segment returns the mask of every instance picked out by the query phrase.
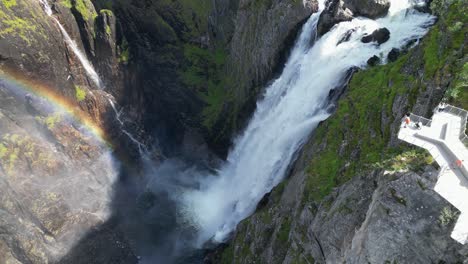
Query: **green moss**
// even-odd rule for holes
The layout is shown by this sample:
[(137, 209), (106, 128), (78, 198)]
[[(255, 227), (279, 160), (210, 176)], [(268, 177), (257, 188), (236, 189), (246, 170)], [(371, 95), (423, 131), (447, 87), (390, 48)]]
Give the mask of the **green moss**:
[(0, 37), (4, 37), (8, 35), (15, 35), (21, 38), (22, 39), (30, 45), (31, 45), (31, 41), (28, 36), (30, 33), (36, 31), (36, 25), (32, 24), (31, 21), (30, 21), (17, 17), (10, 19), (2, 19), (1, 22), (3, 24), (0, 30)]
[(98, 12), (101, 14), (104, 14), (110, 17), (114, 16), (113, 15), (113, 12), (111, 10), (107, 9), (102, 9)]
[(90, 0), (73, 0), (75, 1), (71, 3), (75, 5), (73, 6), (76, 10), (76, 11), (80, 13), (84, 20), (92, 20), (94, 23), (94, 21), (97, 16), (97, 14), (91, 2), (88, 1)]
[(75, 97), (78, 102), (79, 102), (83, 101), (86, 97), (86, 92), (81, 86), (75, 85)]
[(197, 92), (207, 105), (202, 112), (202, 117), (203, 123), (206, 128), (211, 129), (219, 117), (223, 109), (224, 105), (230, 101), (230, 95), (226, 86), (230, 83), (224, 74), (224, 64), (226, 60), (226, 53), (221, 50), (212, 51), (188, 44), (184, 46), (184, 55), (188, 62), (188, 66), (181, 72), (181, 77), (183, 82)]
[(119, 47), (119, 54), (118, 61), (125, 64), (129, 62), (130, 54), (130, 52), (127, 40), (124, 38), (120, 46)]
[(6, 146), (5, 148), (5, 145), (1, 143), (0, 144), (0, 158), (2, 158), (6, 155), (8, 150)]
[(18, 159), (19, 149), (20, 148), (14, 148), (12, 152), (11, 151), (8, 157), (8, 165), (7, 169), (10, 174), (13, 169), (14, 169), (16, 160)]
[(63, 6), (67, 8), (70, 8), (70, 10), (73, 6), (71, 0), (61, 0), (59, 3)]
[(282, 222), (278, 231), (277, 232), (276, 237), (279, 242), (284, 245), (286, 244), (289, 239), (289, 234), (291, 230), (291, 222), (292, 222), (290, 217), (286, 217)]
[(105, 31), (107, 35), (111, 35), (112, 31), (110, 26), (108, 25), (105, 26)]
[(17, 1), (15, 0), (2, 0), (2, 4), (7, 8), (10, 8), (17, 5)]
[(229, 264), (234, 262), (234, 249), (232, 245), (229, 245), (228, 247), (224, 249), (221, 255), (221, 258), (220, 263), (223, 264)]
[(53, 129), (55, 127), (57, 123), (61, 121), (62, 116), (58, 113), (56, 113), (47, 117), (43, 120), (44, 124), (50, 129)]
[(440, 226), (444, 227), (448, 225), (457, 219), (459, 214), (455, 211), (454, 211), (449, 207), (444, 207), (441, 212), (438, 219), (439, 225), (442, 225)]
[(390, 192), (393, 199), (399, 203), (405, 206), (407, 206), (407, 203), (405, 199), (401, 196), (399, 196), (394, 188), (390, 188)]

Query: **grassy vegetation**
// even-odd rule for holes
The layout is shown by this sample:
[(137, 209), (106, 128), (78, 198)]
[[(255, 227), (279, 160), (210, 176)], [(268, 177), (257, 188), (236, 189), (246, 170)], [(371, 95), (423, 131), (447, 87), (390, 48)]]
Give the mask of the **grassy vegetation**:
[(78, 102), (79, 102), (83, 101), (86, 97), (86, 92), (81, 86), (77, 85), (75, 85), (75, 97)]
[(289, 239), (289, 234), (291, 230), (291, 222), (292, 222), (290, 217), (286, 217), (281, 224), (279, 229), (277, 232), (276, 237), (279, 242), (283, 244), (285, 244)]
[(449, 207), (444, 207), (441, 212), (438, 219), (439, 225), (442, 225), (440, 226), (444, 227), (448, 225), (457, 219), (459, 214), (455, 211), (454, 211)]
[[(336, 113), (316, 130), (316, 142), (326, 143), (326, 148), (315, 155), (310, 161), (307, 171), (308, 175), (306, 183), (305, 193), (306, 201), (314, 200), (319, 201), (335, 187), (345, 182), (358, 173), (371, 168), (380, 167), (389, 170), (416, 169), (433, 162), (426, 153), (410, 151), (409, 147), (391, 148), (387, 146), (390, 138), (390, 130), (389, 123), (393, 122), (392, 106), (397, 95), (407, 96), (410, 108), (414, 103), (418, 93), (426, 89), (425, 84), (420, 80), (428, 79), (432, 80), (437, 84), (442, 76), (457, 76), (447, 93), (452, 99), (457, 98), (459, 104), (468, 104), (466, 89), (467, 79), (466, 66), (460, 58), (460, 50), (463, 46), (459, 36), (466, 34), (468, 28), (456, 26), (451, 32), (445, 29), (453, 26), (461, 19), (466, 22), (466, 6), (459, 0), (452, 3), (436, 25), (422, 42), (423, 54), (422, 58), (412, 55), (413, 50), (392, 63), (375, 67), (358, 72), (353, 76), (345, 97), (340, 100)], [(406, 67), (424, 67), (424, 78), (402, 70)], [(382, 116), (387, 116), (390, 122), (382, 123)]]
[(9, 9), (10, 8), (17, 5), (17, 1), (15, 0), (2, 0), (2, 4), (7, 8)]
[(202, 116), (204, 126), (210, 129), (215, 123), (222, 111), (223, 106), (230, 101), (230, 96), (226, 87), (227, 84), (230, 83), (224, 74), (224, 64), (226, 60), (226, 53), (221, 50), (212, 51), (189, 44), (184, 45), (184, 55), (188, 62), (188, 66), (181, 73), (182, 81), (188, 86), (195, 90), (206, 103), (206, 107), (203, 109)]
[(384, 169), (390, 172), (405, 171), (409, 170), (418, 172), (423, 170), (426, 165), (430, 164), (434, 164), (434, 160), (430, 153), (424, 149), (419, 148), (407, 150), (397, 155), (390, 154), (389, 157), (380, 162), (377, 162), (371, 165), (375, 168), (379, 168)]

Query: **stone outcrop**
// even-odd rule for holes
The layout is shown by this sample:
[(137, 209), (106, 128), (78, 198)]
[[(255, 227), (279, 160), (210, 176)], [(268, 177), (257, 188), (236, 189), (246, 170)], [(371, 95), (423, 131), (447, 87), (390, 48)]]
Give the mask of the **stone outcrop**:
[(390, 1), (386, 0), (369, 0), (371, 1), (363, 0), (327, 0), (325, 10), (322, 12), (317, 28), (318, 35), (321, 36), (327, 32), (336, 24), (343, 21), (350, 21), (353, 17), (362, 16), (374, 19), (385, 15), (390, 7)]
[(390, 37), (390, 31), (386, 28), (381, 28), (372, 32), (371, 34), (363, 36), (361, 40), (363, 43), (375, 42), (379, 45), (386, 42)]

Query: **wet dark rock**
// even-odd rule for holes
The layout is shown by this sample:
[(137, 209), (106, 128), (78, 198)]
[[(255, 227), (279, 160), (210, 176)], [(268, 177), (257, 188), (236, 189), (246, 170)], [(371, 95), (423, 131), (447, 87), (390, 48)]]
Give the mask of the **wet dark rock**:
[(351, 36), (356, 30), (357, 29), (351, 29), (345, 32), (345, 33), (340, 39), (337, 43), (337, 45), (341, 44), (341, 43), (349, 41), (349, 40)]
[(345, 7), (343, 0), (329, 0), (326, 4), (325, 10), (321, 13), (317, 27), (317, 32), (318, 36), (322, 36), (332, 28), (336, 24), (343, 21), (348, 21), (352, 20), (353, 16), (352, 11)]
[(374, 19), (382, 16), (386, 15), (387, 12), (390, 6), (390, 0), (344, 0), (346, 9), (347, 7), (353, 12), (354, 16), (363, 16)]
[(380, 63), (381, 60), (380, 57), (379, 57), (375, 55), (373, 56), (372, 57), (368, 59), (367, 64), (370, 66), (374, 66)]
[(343, 21), (348, 21), (357, 16), (363, 16), (374, 19), (382, 16), (386, 15), (390, 6), (390, 0), (327, 0), (325, 9), (320, 16), (319, 21), (317, 27), (318, 35), (321, 36), (327, 32), (336, 24)]
[(361, 40), (361, 42), (366, 43), (373, 42), (377, 42), (379, 45), (386, 42), (390, 37), (390, 31), (386, 28), (382, 28), (375, 30), (375, 31), (368, 35), (365, 35)]
[(397, 60), (400, 55), (400, 53), (401, 53), (399, 49), (393, 48), (389, 53), (387, 57), (389, 62), (392, 62)]
[(418, 4), (414, 5), (414, 9), (422, 13), (432, 13), (432, 12), (430, 8), (430, 3), (433, 1), (429, 0), (424, 0), (426, 1), (418, 1)]

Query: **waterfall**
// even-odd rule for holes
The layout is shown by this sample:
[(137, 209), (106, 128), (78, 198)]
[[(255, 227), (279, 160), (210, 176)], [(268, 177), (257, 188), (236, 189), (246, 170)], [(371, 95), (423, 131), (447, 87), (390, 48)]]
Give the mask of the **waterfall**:
[(57, 18), (53, 16), (53, 13), (51, 8), (47, 1), (48, 0), (40, 0), (40, 2), (43, 7), (44, 11), (48, 16), (52, 18), (59, 28), (63, 36), (65, 41), (79, 60), (81, 64), (85, 70), (87, 75), (99, 89), (103, 88), (102, 82), (99, 76), (95, 70), (92, 65), (83, 53), (78, 47), (78, 46), (74, 40), (72, 40), (68, 33), (58, 20)]
[[(52, 18), (59, 28), (63, 36), (65, 41), (79, 60), (81, 64), (85, 70), (87, 75), (94, 83), (99, 89), (103, 89), (102, 81), (90, 62), (79, 48), (75, 41), (71, 39), (71, 38), (65, 29), (54, 15), (50, 6), (46, 0), (39, 0), (42, 6), (44, 11), (48, 16)], [(118, 122), (120, 126), (121, 132), (127, 136), (130, 140), (132, 142), (138, 147), (139, 153), (142, 157), (148, 157), (146, 146), (135, 138), (133, 135), (124, 128), (124, 122), (120, 119), (121, 111), (117, 111), (117, 109), (113, 101), (109, 99), (109, 102), (115, 114), (115, 117)]]
[[(331, 90), (343, 84), (348, 70), (353, 67), (366, 67), (368, 59), (374, 55), (385, 57), (392, 48), (399, 48), (427, 33), (428, 28), (434, 21), (434, 17), (428, 14), (424, 14), (412, 9), (410, 0), (391, 0), (391, 7), (387, 16), (376, 20), (358, 17), (348, 22), (339, 23), (312, 45), (319, 13), (312, 15), (303, 28), (299, 38), (280, 76), (266, 89), (263, 99), (259, 101), (255, 112), (244, 132), (236, 139), (225, 164), (221, 167), (216, 175), (210, 175), (200, 180), (199, 188), (195, 190), (186, 189), (180, 194), (185, 217), (191, 218), (193, 223), (198, 229), (198, 247), (208, 240), (223, 241), (241, 220), (253, 213), (260, 199), (284, 178), (286, 171), (298, 149), (302, 146), (318, 123), (330, 116), (326, 109), (329, 105), (328, 96)], [(361, 43), (361, 38), (377, 29), (385, 27), (391, 32), (390, 39), (379, 46), (374, 43)], [(349, 40), (338, 44), (345, 34), (353, 31)], [(319, 6), (323, 10), (323, 2)]]
[(149, 156), (146, 145), (137, 140), (133, 135), (124, 128), (125, 125), (123, 120), (121, 119), (121, 115), (123, 111), (123, 108), (119, 111), (112, 100), (108, 99), (110, 105), (114, 112), (116, 120), (118, 121), (121, 131), (124, 134), (136, 145), (137, 145), (140, 156), (144, 159), (148, 159)]

